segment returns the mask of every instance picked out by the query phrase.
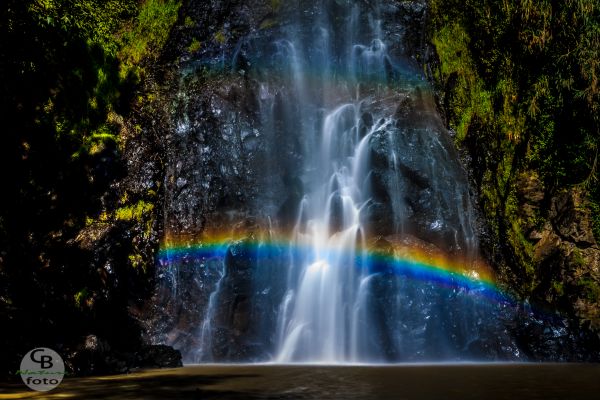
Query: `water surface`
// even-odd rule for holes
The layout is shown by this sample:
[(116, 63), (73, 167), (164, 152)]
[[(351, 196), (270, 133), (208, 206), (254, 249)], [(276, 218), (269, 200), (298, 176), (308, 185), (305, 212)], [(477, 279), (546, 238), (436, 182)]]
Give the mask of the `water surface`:
[(234, 399), (441, 399), (594, 399), (600, 392), (600, 364), (507, 364), (454, 364), (379, 366), (259, 365), (198, 365), (175, 369), (153, 370), (124, 375), (101, 377), (65, 379), (63, 384), (50, 393), (38, 394), (26, 391), (22, 384), (0, 386), (0, 399), (32, 398), (57, 399), (71, 398), (78, 399)]

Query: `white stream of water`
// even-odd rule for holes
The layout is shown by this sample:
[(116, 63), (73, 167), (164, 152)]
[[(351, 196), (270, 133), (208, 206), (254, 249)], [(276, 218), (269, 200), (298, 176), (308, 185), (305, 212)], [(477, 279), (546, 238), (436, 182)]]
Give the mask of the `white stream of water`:
[(333, 100), (321, 124), (303, 132), (309, 156), (303, 169), (308, 172), (305, 184), (305, 193), (294, 230), (295, 243), (291, 247), (310, 249), (303, 259), (288, 286), (278, 317), (278, 337), (276, 361), (357, 362), (367, 358), (370, 330), (367, 310), (369, 299), (369, 272), (357, 264), (365, 256), (364, 229), (361, 219), (361, 210), (369, 201), (371, 195), (367, 178), (370, 172), (369, 143), (374, 132), (383, 131), (394, 122), (390, 115), (384, 115), (361, 136), (361, 107), (364, 102), (374, 102), (373, 97), (360, 97), (360, 86), (366, 82), (385, 87), (390, 60), (381, 32), (381, 22), (376, 15), (369, 15), (371, 43), (367, 45), (348, 42), (341, 45), (342, 49), (331, 49), (330, 38), (339, 36), (340, 31), (348, 33), (351, 40), (358, 35), (358, 7), (353, 6), (345, 25), (337, 26), (322, 20), (318, 30), (320, 37), (315, 44), (323, 58), (312, 61), (310, 57), (302, 56), (303, 46), (292, 38), (277, 43), (284, 43), (300, 110), (315, 110), (315, 99), (307, 94), (306, 86), (307, 76), (317, 69), (323, 71), (313, 91), (326, 98), (335, 77), (330, 76), (331, 71), (347, 77), (342, 91), (357, 95), (350, 101), (336, 105), (344, 96)]
[[(370, 232), (386, 229), (394, 234), (411, 232), (430, 242), (466, 256), (475, 253), (477, 246), (466, 179), (437, 118), (429, 114), (435, 107), (424, 100), (419, 84), (413, 83), (418, 73), (405, 71), (389, 47), (399, 38), (385, 38), (381, 12), (383, 5), (371, 1), (368, 8), (356, 2), (331, 1), (335, 8), (313, 7), (313, 19), (307, 19), (298, 5), (298, 20), (284, 26), (276, 38), (269, 38), (262, 55), (264, 65), (256, 65), (261, 131), (272, 143), (274, 153), (287, 151), (283, 144), (294, 142), (302, 160), (293, 168), (302, 188), (292, 229), (290, 248), (303, 250), (291, 256), (283, 277), (274, 272), (253, 272), (262, 285), (256, 289), (252, 317), (256, 319), (253, 340), (271, 360), (282, 363), (297, 362), (346, 363), (404, 359), (421, 360), (426, 357), (451, 356), (477, 337), (482, 311), (468, 315), (474, 302), (451, 291), (454, 302), (463, 308), (460, 318), (446, 310), (445, 300), (430, 286), (412, 286), (397, 276), (391, 277), (368, 268), (367, 245)], [(236, 286), (223, 284), (228, 278), (225, 271), (216, 283), (200, 326), (194, 361), (211, 361), (215, 321), (219, 319), (221, 336), (228, 328), (219, 312), (221, 302), (234, 303), (220, 292)], [(399, 103), (403, 101), (422, 101), (407, 128)], [(269, 172), (281, 168), (282, 156), (264, 161)], [(283, 224), (272, 215), (275, 226)]]

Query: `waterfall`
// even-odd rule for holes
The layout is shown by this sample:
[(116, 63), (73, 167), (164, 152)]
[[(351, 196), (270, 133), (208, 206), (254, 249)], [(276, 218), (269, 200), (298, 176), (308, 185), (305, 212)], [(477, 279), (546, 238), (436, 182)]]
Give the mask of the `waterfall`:
[[(344, 21), (340, 24), (321, 18), (316, 37), (309, 40), (309, 46), (301, 47), (306, 38), (291, 37), (276, 42), (279, 54), (287, 54), (285, 61), (292, 72), (289, 78), (302, 119), (312, 111), (324, 107), (323, 121), (301, 131), (305, 141), (303, 206), (299, 209), (292, 247), (308, 249), (296, 263), (299, 267), (295, 279), (290, 281), (280, 308), (275, 360), (279, 362), (309, 361), (314, 362), (358, 362), (378, 359), (381, 355), (369, 352), (368, 344), (373, 333), (368, 320), (371, 296), (370, 282), (376, 272), (369, 271), (360, 261), (366, 258), (365, 227), (361, 212), (372, 201), (369, 177), (372, 172), (370, 163), (371, 141), (375, 133), (391, 136), (390, 129), (396, 122), (392, 113), (395, 109), (383, 107), (371, 118), (376, 121), (366, 127), (360, 116), (373, 104), (386, 101), (397, 70), (387, 50), (377, 9), (367, 15), (368, 25), (366, 30), (358, 24), (365, 20), (357, 16), (358, 6), (340, 10)], [(313, 78), (312, 96), (307, 96), (306, 83), (313, 71), (323, 71)], [(331, 38), (337, 38), (339, 48), (330, 49)], [(321, 102), (333, 93), (338, 93), (336, 97)], [(353, 42), (359, 38), (366, 40), (367, 44)], [(285, 52), (280, 51), (281, 43), (285, 43)], [(317, 53), (322, 57), (311, 57), (310, 53)]]
[[(485, 282), (477, 278), (490, 275), (480, 262), (468, 181), (452, 142), (437, 113), (433, 95), (417, 64), (405, 54), (402, 45), (406, 28), (396, 16), (406, 2), (288, 1), (281, 7), (278, 26), (246, 35), (232, 49), (232, 71), (220, 72), (218, 84), (201, 87), (209, 92), (194, 118), (189, 103), (194, 96), (184, 95), (176, 131), (180, 138), (205, 125), (199, 140), (201, 152), (195, 164), (196, 196), (211, 205), (200, 218), (204, 232), (195, 251), (194, 242), (186, 241), (179, 259), (167, 251), (167, 264), (180, 263), (176, 268), (189, 268), (195, 257), (200, 260), (195, 268), (202, 272), (205, 259), (220, 260), (224, 269), (202, 288), (202, 304), (189, 309), (183, 324), (195, 325), (193, 340), (171, 339), (192, 362), (249, 361), (348, 363), (499, 358), (515, 355), (513, 342), (497, 320), (504, 306), (490, 295)], [(210, 194), (229, 185), (236, 189), (218, 197)], [(197, 63), (187, 72), (191, 77), (206, 70)], [(213, 171), (212, 180), (202, 180), (200, 171)], [(490, 343), (501, 350), (489, 352)], [(171, 208), (181, 214), (180, 203)]]
[(194, 362), (205, 361), (213, 361), (211, 352), (212, 348), (212, 324), (215, 317), (216, 310), (216, 306), (221, 287), (221, 284), (225, 273), (221, 271), (214, 291), (210, 293), (209, 299), (204, 318), (201, 325), (199, 336), (199, 343), (200, 343), (193, 360)]
[(355, 264), (364, 257), (365, 247), (362, 224), (360, 220), (360, 209), (368, 199), (369, 192), (365, 178), (368, 172), (368, 144), (372, 131), (360, 140), (358, 135), (360, 106), (351, 103), (341, 105), (330, 112), (325, 118), (320, 132), (313, 132), (323, 138), (317, 150), (319, 154), (318, 177), (308, 186), (309, 190), (304, 197), (309, 207), (302, 207), (298, 219), (307, 218), (306, 228), (299, 224), (294, 227), (294, 236), (298, 242), (294, 246), (303, 248), (308, 244), (309, 251), (301, 263), (301, 268), (297, 280), (289, 283), (288, 293), (292, 295), (284, 300), (286, 304), (293, 303), (293, 310), (285, 315), (279, 329), (282, 329), (277, 360), (284, 362), (303, 360), (331, 362), (348, 361), (357, 361), (361, 343), (365, 342), (366, 331), (360, 328), (360, 317), (368, 299), (363, 290), (368, 273)]

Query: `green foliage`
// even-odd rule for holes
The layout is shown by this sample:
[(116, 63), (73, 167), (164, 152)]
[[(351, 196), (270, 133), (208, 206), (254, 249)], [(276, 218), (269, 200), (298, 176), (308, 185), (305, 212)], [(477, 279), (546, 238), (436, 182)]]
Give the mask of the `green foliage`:
[(145, 59), (155, 59), (157, 58), (169, 35), (171, 28), (177, 19), (180, 1), (174, 0), (146, 0), (141, 6), (140, 11), (131, 27), (124, 32), (122, 40), (123, 46), (120, 53), (121, 58), (128, 67), (137, 66)]
[(556, 294), (556, 295), (560, 297), (564, 295), (565, 291), (563, 282), (553, 281), (552, 286), (553, 289)]
[(436, 74), (436, 79), (442, 83), (452, 79), (452, 96), (449, 97), (447, 107), (452, 110), (454, 118), (450, 121), (452, 127), (456, 132), (458, 141), (463, 141), (473, 120), (486, 121), (491, 115), (491, 101), (489, 92), (483, 89), (482, 83), (473, 68), (474, 64), (469, 54), (469, 37), (459, 24), (453, 23), (444, 27), (433, 36), (432, 40), (437, 49), (440, 60), (440, 68)]
[(582, 277), (578, 282), (578, 286), (580, 286), (583, 295), (592, 303), (596, 303), (600, 301), (600, 286), (592, 279), (588, 277)]
[(585, 265), (585, 260), (580, 250), (576, 248), (573, 251), (572, 258), (573, 256), (573, 264), (576, 266), (580, 267)]
[(581, 183), (597, 172), (592, 168), (600, 135), (598, 131), (599, 113), (598, 73), (600, 64), (600, 1), (573, 0), (561, 2), (508, 0), (501, 3), (489, 0), (481, 1), (434, 0), (431, 5), (433, 22), (433, 40), (440, 58), (441, 76), (436, 77), (439, 82), (447, 82), (453, 72), (459, 75), (455, 94), (461, 100), (451, 123), (456, 125), (461, 140), (474, 111), (461, 91), (467, 90), (472, 103), (477, 104), (481, 92), (474, 83), (479, 78), (483, 80), (483, 90), (490, 92), (493, 100), (493, 113), (488, 113), (496, 122), (491, 124), (494, 130), (503, 132), (507, 139), (530, 147), (528, 159), (550, 186), (561, 186)]
[(596, 189), (598, 176), (597, 157), (600, 140), (599, 123), (600, 118), (598, 76), (600, 61), (600, 0), (568, 0), (559, 2), (522, 0), (431, 0), (430, 5), (430, 37), (440, 60), (432, 75), (444, 95), (443, 100), (450, 127), (457, 131), (456, 140), (470, 151), (473, 158), (475, 179), (480, 189), (483, 209), (493, 226), (497, 242), (509, 244), (519, 265), (524, 266), (531, 278), (533, 272), (531, 243), (523, 236), (524, 226), (532, 221), (520, 221), (515, 181), (521, 170), (536, 170), (549, 194), (572, 185), (584, 185), (589, 188), (596, 236), (600, 234), (600, 190)]
[(273, 11), (276, 11), (280, 9), (282, 2), (282, 0), (270, 0), (270, 4)]
[(592, 191), (593, 194), (590, 197), (590, 207), (592, 214), (592, 221), (594, 236), (597, 242), (600, 243), (600, 201), (596, 200), (600, 198), (600, 194), (596, 193), (600, 191), (599, 187), (595, 187)]
[(131, 0), (39, 0), (29, 2), (28, 10), (40, 27), (47, 29), (58, 29), (69, 34), (76, 32), (92, 44), (100, 45), (106, 51), (114, 56), (118, 46), (114, 39), (114, 35), (124, 20), (132, 17), (136, 11), (136, 2)]
[(130, 263), (133, 268), (137, 268), (145, 265), (144, 262), (142, 255), (138, 254), (130, 254), (128, 257)]
[(214, 38), (215, 42), (222, 45), (227, 42), (227, 38), (223, 30), (221, 30), (216, 33), (215, 32)]
[(261, 29), (269, 29), (275, 26), (277, 23), (275, 19), (268, 18), (261, 22), (261, 23), (259, 27)]
[[(0, 337), (0, 343), (13, 351), (23, 351), (41, 341), (65, 343), (93, 330), (117, 342), (122, 339), (106, 328), (115, 322), (135, 334), (135, 328), (127, 312), (127, 304), (140, 298), (147, 282), (144, 268), (131, 268), (147, 263), (145, 244), (134, 243), (131, 235), (116, 243), (92, 250), (80, 243), (92, 242), (119, 232), (114, 225), (139, 224), (140, 234), (147, 238), (154, 219), (152, 205), (142, 202), (116, 210), (118, 201), (109, 195), (125, 169), (120, 154), (125, 139), (120, 133), (126, 131), (124, 119), (134, 101), (139, 82), (136, 63), (144, 63), (143, 57), (153, 58), (159, 53), (177, 16), (178, 1), (99, 0), (7, 0), (1, 13), (0, 40), (0, 106), (3, 111), (3, 141), (0, 151), (3, 192), (0, 203), (0, 309), (8, 310)], [(142, 257), (130, 258), (131, 253)]]
[(102, 124), (97, 128), (84, 137), (81, 145), (77, 151), (71, 156), (75, 159), (82, 157), (98, 155), (116, 148), (120, 140), (117, 128), (108, 124)]
[(86, 305), (86, 301), (90, 298), (90, 294), (88, 290), (88, 288), (84, 288), (80, 290), (74, 295), (74, 301), (77, 308), (82, 308)]
[(140, 201), (133, 205), (122, 207), (116, 210), (115, 215), (116, 220), (130, 221), (134, 220), (137, 221), (142, 221), (144, 217), (148, 214), (154, 209), (154, 205), (150, 203), (144, 201)]
[(192, 53), (196, 52), (197, 51), (201, 48), (202, 44), (201, 43), (198, 39), (194, 38), (193, 37), (192, 41), (188, 47), (188, 51)]
[(186, 16), (185, 20), (184, 21), (184, 26), (188, 28), (191, 28), (195, 26), (195, 22), (194, 21), (190, 16)]

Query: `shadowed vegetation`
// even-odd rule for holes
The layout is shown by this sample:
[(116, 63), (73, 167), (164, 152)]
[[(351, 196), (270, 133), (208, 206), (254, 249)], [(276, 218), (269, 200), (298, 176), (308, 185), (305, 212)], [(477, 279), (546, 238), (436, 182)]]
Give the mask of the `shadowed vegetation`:
[[(598, 164), (600, 108), (598, 79), (600, 72), (600, 4), (599, 0), (533, 1), (529, 0), (477, 1), (434, 0), (430, 2), (431, 22), (429, 35), (438, 57), (437, 64), (433, 69), (433, 77), (442, 93), (442, 106), (447, 111), (448, 125), (455, 130), (457, 143), (467, 150), (472, 160), (474, 182), (480, 191), (481, 207), (491, 225), (494, 245), (512, 256), (509, 262), (523, 294), (528, 296), (539, 283), (540, 276), (549, 272), (539, 270), (534, 259), (534, 242), (528, 235), (544, 229), (551, 216), (552, 199), (566, 192), (584, 193), (584, 201), (575, 206), (588, 208), (596, 240), (600, 239), (600, 192)], [(542, 193), (532, 212), (524, 212), (523, 207), (531, 193), (519, 188), (520, 183), (539, 179)], [(554, 286), (559, 297), (565, 295), (563, 281), (555, 281), (548, 287)], [(589, 282), (584, 285), (574, 284), (570, 289), (598, 293), (588, 289)], [(600, 305), (600, 297), (595, 297), (592, 302)]]
[[(124, 119), (136, 106), (136, 95), (143, 87), (143, 73), (146, 60), (157, 58), (177, 16), (178, 2), (154, 0), (144, 2), (108, 0), (8, 0), (0, 12), (0, 106), (2, 110), (2, 143), (0, 153), (3, 188), (0, 213), (0, 310), (2, 322), (1, 345), (10, 351), (1, 372), (15, 370), (14, 361), (32, 345), (69, 346), (88, 333), (98, 333), (117, 346), (128, 346), (139, 341), (139, 333), (127, 310), (128, 305), (144, 296), (150, 285), (149, 270), (132, 267), (154, 262), (135, 253), (136, 228), (133, 224), (147, 225), (154, 220), (153, 206), (133, 198), (120, 201), (114, 186), (127, 172), (122, 156), (130, 129)], [(105, 233), (120, 239), (109, 245), (101, 240)]]

